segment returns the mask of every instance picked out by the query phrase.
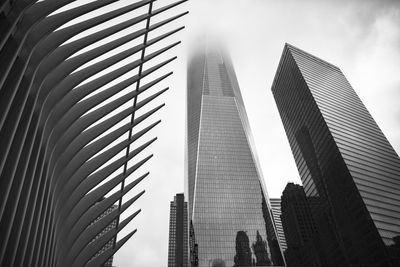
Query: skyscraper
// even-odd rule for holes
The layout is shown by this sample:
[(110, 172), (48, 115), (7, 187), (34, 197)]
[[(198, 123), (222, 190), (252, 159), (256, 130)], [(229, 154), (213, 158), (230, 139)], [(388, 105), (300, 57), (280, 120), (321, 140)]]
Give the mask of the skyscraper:
[(184, 199), (184, 194), (176, 194), (173, 201), (171, 201), (170, 206), (170, 213), (169, 236), (168, 261), (168, 267), (185, 267), (189, 266), (188, 261), (188, 239), (188, 230), (189, 228), (187, 222), (188, 217), (187, 214), (188, 209), (187, 207), (187, 203)]
[(284, 232), (281, 219), (281, 199), (279, 198), (270, 198), (270, 200), (271, 208), (275, 225), (276, 229), (276, 231), (279, 241), (282, 252), (283, 251), (287, 248), (286, 241), (284, 234)]
[[(115, 237), (110, 240), (92, 257), (91, 261), (98, 257), (105, 252), (110, 249), (112, 249), (113, 245), (115, 241)], [(96, 238), (97, 239), (104, 235), (111, 230), (116, 228), (116, 226), (117, 220), (115, 219), (108, 225), (99, 233), (96, 236), (92, 241), (92, 242), (96, 242)], [(105, 217), (113, 211), (118, 209), (118, 205), (112, 205), (111, 207), (106, 210), (106, 211), (93, 221), (91, 225), (95, 224), (97, 222)], [(104, 267), (112, 267), (113, 260), (113, 256), (112, 256), (101, 266)]]
[(187, 186), (189, 209), (189, 218), (193, 227), (190, 234), (196, 238), (190, 241), (197, 254), (198, 266), (246, 266), (250, 263), (260, 266), (283, 265), (283, 261), (272, 219), (272, 214), (263, 183), (263, 178), (259, 167), (246, 113), (236, 77), (230, 58), (223, 49), (209, 43), (198, 48), (189, 61), (188, 70), (187, 99)]
[[(164, 106), (152, 107), (149, 103), (168, 89), (158, 88), (160, 82), (169, 76), (171, 72), (157, 73), (162, 68), (177, 57), (161, 58), (163, 53), (176, 46), (178, 41), (167, 45), (160, 43), (184, 27), (166, 30), (164, 26), (186, 14), (159, 16), (166, 11), (184, 2), (184, 0), (164, 6), (159, 6), (151, 0), (120, 1), (110, 0), (86, 1), (63, 0), (23, 1), (6, 0), (0, 2), (0, 266), (101, 266), (134, 234), (135, 230), (120, 238), (116, 236), (135, 216), (137, 211), (120, 221), (120, 215), (142, 195), (144, 190), (133, 197), (123, 197), (148, 174), (132, 176), (152, 155), (142, 155), (142, 151), (155, 141), (154, 137), (145, 142), (138, 140), (161, 121), (149, 122), (149, 117)], [(88, 261), (108, 242), (117, 239), (111, 247), (90, 262)], [(102, 230), (116, 219), (116, 226), (100, 237), (91, 242)], [(92, 224), (94, 220), (116, 203), (119, 207)], [(102, 201), (93, 205), (104, 196)]]
[(273, 83), (272, 89), (291, 148), (303, 183), (305, 194), (310, 199), (312, 214), (321, 240), (320, 249), (330, 266), (376, 266), (390, 266), (391, 264), (386, 247), (394, 243), (393, 238), (400, 235), (400, 159), (339, 68), (286, 43)]
[(317, 240), (315, 224), (311, 214), (311, 210), (302, 186), (291, 183), (288, 183), (283, 191), (281, 199), (281, 217), (282, 225), (287, 245), (287, 249), (284, 253), (286, 261), (288, 267), (295, 266), (303, 267), (304, 266), (322, 266), (316, 248)]

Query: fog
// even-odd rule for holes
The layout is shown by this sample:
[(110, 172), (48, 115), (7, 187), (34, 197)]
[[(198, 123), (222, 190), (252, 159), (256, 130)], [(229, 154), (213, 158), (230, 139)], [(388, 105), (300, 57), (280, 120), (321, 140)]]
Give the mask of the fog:
[[(166, 83), (171, 89), (159, 100), (166, 103), (166, 107), (156, 116), (161, 117), (162, 123), (152, 132), (152, 136), (158, 136), (158, 140), (148, 150), (155, 155), (145, 167), (151, 173), (139, 186), (136, 193), (145, 188), (146, 192), (133, 206), (132, 211), (142, 208), (142, 211), (122, 233), (138, 228), (138, 232), (125, 244), (115, 256), (114, 265), (120, 267), (167, 266), (168, 247), (169, 203), (175, 194), (184, 191), (184, 154), (186, 98), (186, 60), (188, 52), (198, 39), (205, 34), (218, 37), (229, 49), (244, 100), (269, 196), (280, 197), (282, 191), (288, 181), (300, 182), (297, 171), (271, 91), (271, 86), (285, 42), (296, 46), (339, 67), (351, 84), (396, 151), (400, 152), (400, 14), (400, 4), (393, 1), (347, 1), (321, 1), (215, 0), (191, 0), (173, 12), (189, 10), (189, 14), (174, 25), (185, 25), (186, 29), (173, 38), (184, 42), (170, 53), (178, 55), (178, 59), (168, 68), (175, 71)], [(159, 0), (155, 3), (163, 5), (172, 1)]]

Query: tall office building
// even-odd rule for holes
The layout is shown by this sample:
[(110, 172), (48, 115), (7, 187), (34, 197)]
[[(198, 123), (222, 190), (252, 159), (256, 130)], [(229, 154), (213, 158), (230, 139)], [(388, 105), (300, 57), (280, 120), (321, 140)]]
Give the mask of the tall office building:
[(339, 68), (286, 43), (273, 83), (272, 90), (303, 184), (305, 193), (310, 200), (312, 213), (320, 238), (321, 251), (329, 266), (391, 266), (391, 261), (386, 246), (391, 246), (395, 237), (400, 235), (400, 159)]
[(270, 198), (270, 200), (271, 208), (275, 225), (276, 231), (279, 241), (282, 252), (283, 251), (287, 248), (286, 241), (282, 224), (281, 217), (281, 199), (279, 198)]
[[(173, 14), (168, 11), (186, 0), (162, 6), (151, 0), (117, 1), (113, 0), (82, 1), (66, 0), (29, 0), (25, 1), (1, 0), (0, 5), (0, 266), (28, 266), (32, 267), (63, 266), (101, 266), (134, 234), (135, 230), (117, 239), (117, 235), (135, 216), (137, 211), (120, 221), (120, 216), (144, 191), (133, 197), (122, 198), (148, 174), (131, 178), (152, 155), (140, 153), (157, 139), (138, 140), (161, 121), (150, 121), (152, 115), (164, 105), (154, 106), (153, 100), (166, 91), (159, 83), (169, 76), (172, 72), (159, 73), (160, 69), (176, 58), (165, 53), (180, 43), (166, 39), (184, 27), (165, 29), (166, 25), (188, 13)], [(116, 239), (111, 248), (90, 261), (93, 256), (108, 242)], [(115, 219), (116, 227), (91, 242), (102, 230)], [(118, 208), (92, 224), (94, 220), (116, 203)], [(94, 204), (106, 195), (100, 203)]]
[(168, 267), (185, 267), (189, 266), (188, 252), (188, 230), (189, 228), (187, 223), (188, 219), (187, 210), (188, 212), (187, 203), (184, 199), (184, 194), (176, 194), (173, 201), (171, 201), (170, 206), (170, 213), (169, 236), (168, 261)]
[(208, 44), (199, 47), (191, 57), (188, 67), (187, 102), (187, 186), (189, 209), (189, 218), (192, 226), (191, 235), (196, 239), (190, 241), (192, 249), (197, 255), (191, 257), (200, 267), (209, 266), (247, 266), (251, 263), (260, 266), (283, 265), (283, 262), (272, 218), (271, 210), (265, 190), (262, 185), (263, 179), (257, 160), (247, 117), (235, 73), (229, 58), (224, 51), (216, 46)]
[(317, 240), (315, 223), (312, 217), (309, 203), (302, 186), (291, 183), (288, 183), (283, 191), (281, 199), (281, 216), (282, 226), (286, 240), (287, 248), (284, 253), (286, 261), (288, 267), (295, 266), (301, 267), (304, 266), (322, 266), (316, 248)]
[[(114, 237), (106, 243), (105, 244), (92, 258), (89, 262), (94, 260), (102, 254), (110, 249), (112, 250), (115, 240), (116, 242), (115, 237)], [(110, 231), (116, 228), (117, 220), (115, 219), (109, 224), (99, 233), (96, 236), (91, 242), (96, 242), (96, 240)], [(93, 221), (91, 225), (95, 224), (96, 223), (104, 218), (109, 214), (118, 209), (118, 205), (113, 205), (110, 207), (97, 218)], [(113, 261), (113, 256), (112, 256), (101, 266), (104, 267), (112, 267)]]

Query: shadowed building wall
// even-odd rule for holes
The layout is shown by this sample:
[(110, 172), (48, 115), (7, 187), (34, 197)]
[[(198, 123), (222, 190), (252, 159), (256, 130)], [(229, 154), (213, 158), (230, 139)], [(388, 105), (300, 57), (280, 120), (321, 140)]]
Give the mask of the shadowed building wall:
[(283, 265), (282, 258), (265, 189), (261, 186), (263, 179), (258, 163), (247, 117), (235, 73), (229, 58), (223, 49), (212, 45), (201, 45), (191, 56), (188, 67), (187, 102), (187, 186), (189, 209), (189, 218), (193, 227), (190, 234), (196, 238), (190, 242), (192, 250), (198, 255), (191, 257), (200, 267), (209, 266), (245, 266), (250, 262), (259, 266), (274, 265)]
[(328, 266), (388, 266), (392, 264), (386, 248), (393, 243), (393, 238), (400, 234), (400, 159), (339, 68), (286, 43), (272, 87), (272, 91), (303, 183), (305, 193), (309, 201), (320, 238), (320, 249)]
[[(93, 256), (91, 260), (95, 260), (95, 258), (100, 256), (103, 253), (109, 249), (112, 248), (115, 241), (115, 236), (114, 238), (110, 240)], [(96, 240), (105, 234), (109, 231), (114, 228), (116, 228), (116, 224), (117, 222), (115, 218), (109, 225), (108, 225), (99, 233), (97, 235), (92, 241), (92, 242), (96, 242)], [(118, 209), (118, 205), (114, 205), (109, 208), (94, 221), (93, 221), (91, 225), (97, 222), (105, 217), (110, 213), (115, 210)], [(112, 267), (113, 259), (113, 257), (111, 257), (101, 266), (104, 267)]]
[[(157, 71), (176, 58), (174, 57), (154, 63), (154, 58), (161, 59), (160, 55), (176, 46), (179, 42), (164, 45), (161, 41), (184, 28), (180, 27), (167, 31), (163, 26), (185, 14), (163, 17), (153, 24), (152, 18), (184, 2), (180, 1), (163, 7), (153, 6), (153, 0), (129, 1), (124, 3), (114, 0), (101, 0), (89, 2), (68, 0), (19, 1), (3, 0), (0, 4), (0, 266), (27, 266), (32, 267), (63, 266), (101, 266), (134, 234), (136, 229), (117, 241), (117, 234), (138, 214), (139, 210), (120, 221), (120, 215), (134, 203), (144, 192), (137, 192), (135, 196), (122, 200), (124, 195), (149, 174), (137, 175), (131, 182), (125, 180), (153, 156), (142, 153), (156, 138), (145, 141), (140, 138), (160, 122), (148, 118), (164, 105), (152, 107), (149, 103), (168, 89), (149, 90), (172, 73), (161, 74)], [(118, 208), (111, 211), (100, 220), (95, 220), (117, 202)], [(113, 245), (89, 262), (110, 240)], [(115, 220), (115, 227), (91, 241)], [(154, 33), (152, 38), (148, 38), (149, 32)], [(147, 90), (147, 97), (140, 95)]]
[(189, 228), (187, 222), (188, 217), (187, 214), (188, 209), (187, 206), (187, 202), (184, 201), (184, 193), (178, 194), (174, 197), (174, 201), (171, 201), (170, 206), (170, 214), (169, 237), (168, 260), (168, 267), (187, 267), (189, 259), (188, 258), (188, 230)]
[(281, 217), (282, 225), (287, 244), (287, 248), (284, 253), (286, 261), (288, 267), (293, 266), (323, 266), (319, 259), (316, 248), (317, 241), (315, 240), (317, 235), (315, 224), (312, 216), (310, 207), (302, 186), (291, 183), (288, 183), (283, 191), (281, 199)]

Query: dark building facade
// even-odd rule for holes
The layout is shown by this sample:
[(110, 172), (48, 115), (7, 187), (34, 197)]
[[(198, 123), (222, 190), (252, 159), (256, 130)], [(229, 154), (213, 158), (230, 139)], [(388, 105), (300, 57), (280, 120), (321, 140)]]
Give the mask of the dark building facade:
[[(110, 240), (92, 257), (91, 261), (95, 260), (98, 257), (103, 253), (109, 249), (112, 249), (113, 246), (115, 241), (115, 237)], [(108, 225), (99, 233), (97, 235), (92, 241), (92, 242), (96, 242), (96, 239), (98, 239), (102, 236), (107, 233), (111, 230), (116, 228), (117, 220), (115, 219)], [(91, 225), (95, 224), (96, 223), (100, 220), (102, 219), (112, 212), (118, 209), (118, 205), (114, 205), (109, 208), (94, 221), (93, 221)], [(112, 256), (101, 266), (104, 267), (112, 267), (113, 265), (113, 256)]]
[(277, 235), (279, 240), (280, 246), (282, 251), (285, 251), (287, 247), (283, 228), (281, 220), (281, 199), (279, 198), (270, 198), (270, 200), (271, 208), (275, 225)]
[[(169, 17), (165, 16), (155, 24), (152, 18), (185, 1), (158, 8), (151, 0), (132, 1), (119, 5), (112, 5), (116, 0), (102, 0), (87, 2), (64, 0), (25, 1), (3, 0), (0, 4), (0, 266), (101, 266), (134, 234), (135, 230), (117, 240), (116, 236), (140, 211), (134, 213), (120, 221), (120, 216), (144, 191), (122, 202), (122, 197), (148, 174), (125, 180), (152, 156), (138, 155), (157, 138), (131, 148), (133, 143), (160, 122), (147, 123), (150, 116), (163, 106), (151, 107), (150, 102), (166, 90), (152, 88), (172, 73), (162, 74), (155, 72), (176, 58), (170, 58), (149, 68), (145, 63), (153, 64), (152, 59), (157, 58), (180, 42), (175, 42), (166, 46), (160, 42), (184, 27), (168, 31), (163, 26), (185, 14)], [(116, 220), (116, 227), (92, 241), (107, 225)], [(110, 240), (114, 240), (112, 247), (91, 260)], [(92, 222), (116, 203), (118, 207), (96, 222)], [(130, 12), (137, 14), (120, 20), (112, 20)], [(142, 97), (141, 93), (151, 88), (157, 92), (150, 90), (147, 98)], [(149, 54), (154, 44), (160, 45)], [(115, 36), (125, 30), (127, 34)], [(79, 21), (73, 20), (87, 14)], [(151, 110), (143, 112), (143, 106)], [(148, 39), (150, 31), (153, 37)]]
[(390, 266), (394, 264), (389, 257), (387, 246), (393, 246), (393, 238), (400, 235), (400, 159), (339, 68), (286, 43), (272, 87), (272, 91), (303, 183), (305, 193), (309, 201), (312, 213), (320, 239), (319, 249), (327, 266)]
[(282, 226), (286, 240), (287, 248), (284, 253), (286, 261), (288, 267), (293, 266), (323, 266), (319, 259), (315, 244), (317, 243), (317, 234), (315, 224), (312, 216), (310, 207), (302, 186), (291, 183), (288, 183), (283, 192), (281, 199), (281, 216)]
[(190, 258), (200, 267), (211, 266), (247, 266), (254, 264), (258, 266), (275, 266), (284, 264), (278, 242), (268, 199), (262, 185), (263, 179), (257, 160), (247, 117), (235, 73), (229, 58), (222, 49), (209, 43), (199, 47), (191, 57), (188, 67), (187, 102), (187, 178), (186, 182), (188, 195), (189, 216), (191, 227), (191, 236), (196, 238), (190, 241), (192, 253), (197, 254)]
[(188, 256), (189, 252), (188, 247), (188, 233), (189, 227), (187, 223), (188, 219), (187, 210), (188, 212), (187, 203), (184, 199), (184, 193), (175, 195), (174, 200), (170, 204), (170, 213), (169, 236), (168, 261), (168, 267), (185, 267), (189, 266), (189, 261)]

